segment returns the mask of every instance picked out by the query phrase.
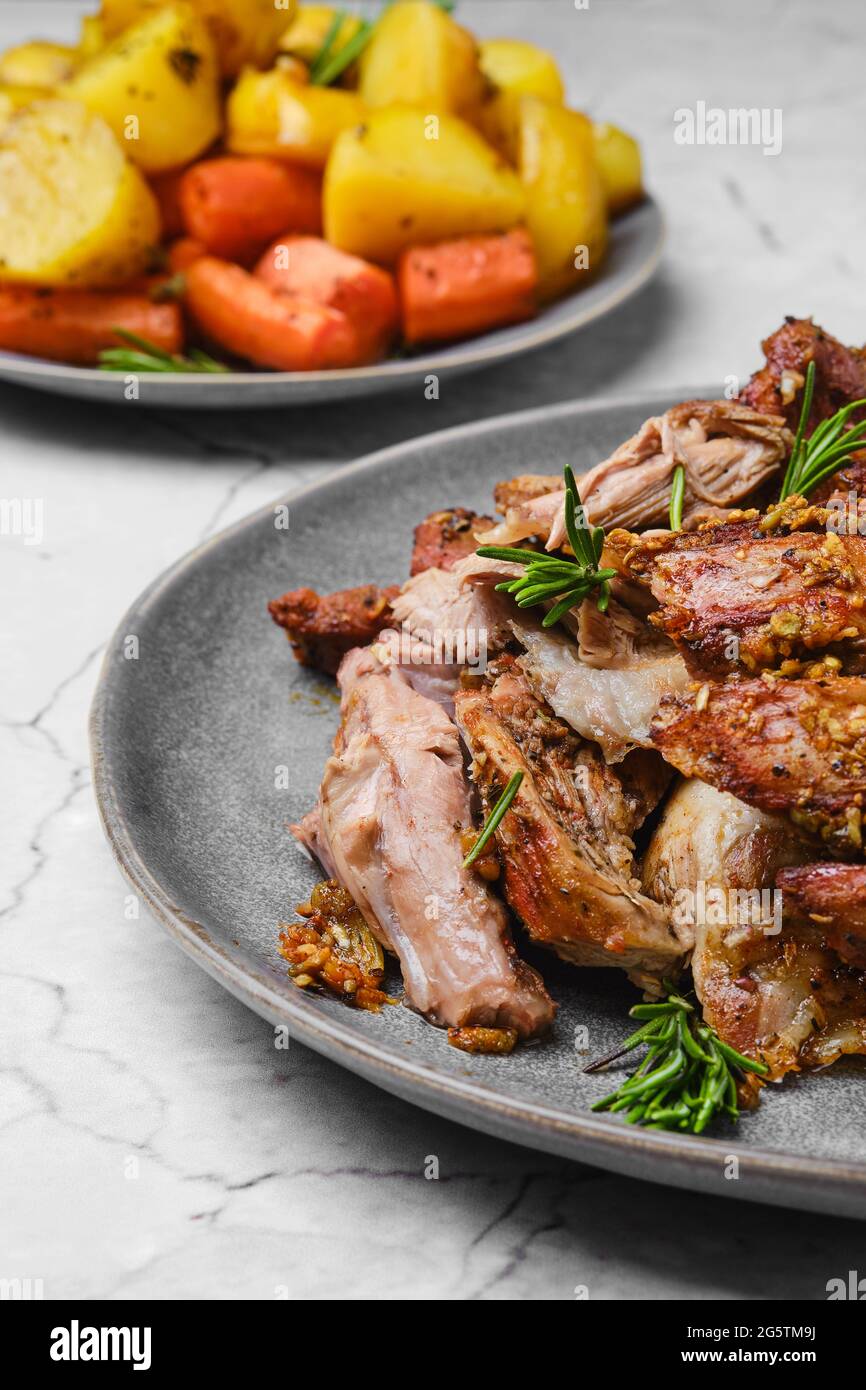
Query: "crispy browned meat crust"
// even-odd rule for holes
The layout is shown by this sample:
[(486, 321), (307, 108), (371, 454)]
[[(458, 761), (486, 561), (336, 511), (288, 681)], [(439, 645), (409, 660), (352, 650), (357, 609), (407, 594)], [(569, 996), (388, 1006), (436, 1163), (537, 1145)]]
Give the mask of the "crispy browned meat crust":
[[(791, 1069), (827, 1065), (843, 1054), (866, 1048), (866, 991), (862, 976), (844, 967), (823, 933), (828, 930), (789, 906), (783, 920), (773, 888), (790, 873), (803, 873), (816, 849), (782, 817), (767, 814), (697, 779), (680, 782), (666, 805), (643, 862), (644, 889), (694, 922), (695, 944), (691, 959), (692, 978), (707, 1022), (727, 1041), (748, 1055), (765, 1058), (775, 1079)], [(822, 865), (817, 868), (848, 873), (848, 865)]]
[(414, 576), (430, 568), (449, 570), (462, 559), (475, 552), (479, 544), (474, 535), (474, 530), (485, 530), (493, 524), (492, 518), (478, 514), (462, 507), (455, 507), (434, 512), (415, 527), (410, 575)]
[(391, 620), (391, 604), (399, 592), (399, 586), (384, 588), (370, 584), (321, 596), (309, 587), (291, 591), (267, 605), (274, 622), (286, 630), (295, 658), (303, 664), (334, 676), (344, 655), (352, 648), (369, 644)]
[(279, 953), (289, 962), (289, 975), (300, 988), (319, 987), (338, 995), (344, 1002), (377, 1013), (384, 1004), (397, 1004), (381, 987), (384, 975), (382, 952), (350, 895), (334, 879), (320, 882), (314, 889), (310, 901), (296, 909), (304, 921), (281, 924)]
[(817, 863), (800, 867), (785, 868), (777, 874), (776, 885), (783, 893), (786, 913), (794, 919), (812, 924), (820, 928), (829, 944), (847, 964), (866, 971), (866, 864)]
[(866, 396), (866, 355), (862, 349), (848, 348), (808, 319), (797, 319), (789, 316), (781, 327), (763, 341), (762, 346), (766, 359), (766, 365), (755, 373), (739, 397), (742, 402), (766, 414), (783, 414), (792, 428), (796, 427), (800, 411), (800, 394), (809, 362), (814, 360), (816, 365), (816, 386), (809, 423), (811, 428), (843, 406)]
[(517, 1031), (513, 1029), (473, 1026), (461, 1028), (452, 1027), (447, 1030), (448, 1043), (459, 1050), (474, 1054), (497, 1055), (507, 1055), (512, 1052), (518, 1040)]
[(751, 674), (770, 669), (788, 676), (826, 674), (813, 666), (829, 656), (828, 668), (858, 675), (866, 669), (866, 539), (859, 535), (839, 535), (827, 530), (828, 512), (797, 499), (764, 517), (751, 513), (736, 521), (709, 526), (698, 532), (640, 541), (627, 553), (630, 571), (647, 581), (660, 607), (649, 620), (679, 644), (691, 672), (701, 678), (723, 679), (732, 673)]
[(863, 840), (863, 810), (866, 793), (866, 678), (842, 677), (830, 680), (755, 679), (703, 686), (691, 695), (664, 698), (650, 734), (665, 758), (687, 776), (695, 776), (763, 810), (786, 813), (799, 828), (822, 839), (831, 853), (847, 856), (861, 852)]
[(533, 694), (521, 676), (507, 672), (489, 686), (457, 692), (457, 719), (473, 757), (472, 775), (489, 812), (514, 771), (523, 770), (524, 780), (496, 833), (503, 864), (503, 884), (506, 897), (534, 939), (581, 965), (609, 965), (649, 974), (673, 969), (685, 950), (669, 923), (666, 910), (642, 894), (633, 872), (632, 832), (663, 788), (665, 775), (641, 750), (627, 786), (590, 745), (586, 745)]
[(563, 484), (561, 475), (524, 474), (497, 484), (494, 489), (494, 498), (497, 511), (504, 514), (511, 508), (561, 489)]
[[(738, 933), (729, 951), (717, 957), (705, 971), (700, 994), (704, 1018), (728, 1044), (749, 1056), (760, 1056), (770, 1067), (773, 1080), (790, 1071), (826, 1066), (843, 1055), (866, 1052), (866, 986), (862, 973), (844, 965), (828, 947), (821, 928), (803, 926), (785, 930), (780, 936)], [(797, 1016), (791, 1017), (791, 998), (797, 1001)]]

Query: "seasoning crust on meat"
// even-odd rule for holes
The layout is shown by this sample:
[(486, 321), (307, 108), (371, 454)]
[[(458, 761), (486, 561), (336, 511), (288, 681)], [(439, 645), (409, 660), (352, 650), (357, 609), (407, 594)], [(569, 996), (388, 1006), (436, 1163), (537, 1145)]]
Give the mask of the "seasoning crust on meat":
[(392, 602), (399, 592), (399, 586), (383, 588), (372, 583), (321, 596), (311, 588), (292, 590), (267, 605), (274, 622), (286, 631), (293, 653), (300, 664), (314, 668), (334, 676), (342, 659), (351, 648), (368, 644), (390, 622)]
[(840, 535), (826, 526), (833, 513), (798, 500), (763, 517), (756, 513), (689, 534), (681, 533), (637, 543), (626, 553), (630, 572), (645, 579), (659, 607), (649, 620), (679, 645), (693, 676), (721, 680), (732, 673), (754, 674), (767, 670), (786, 675), (822, 675), (841, 670), (855, 675), (866, 669), (866, 539), (859, 535)]
[[(866, 352), (845, 347), (809, 321), (790, 319), (763, 344), (767, 360), (737, 400), (684, 401), (643, 423), (605, 458), (563, 475), (527, 473), (499, 482), (493, 495), (499, 521), (458, 505), (433, 512), (416, 525), (407, 581), (399, 589), (370, 586), (326, 596), (298, 589), (269, 605), (301, 662), (339, 673), (342, 718), (316, 806), (293, 831), (319, 860), (364, 940), (399, 956), (408, 1003), (447, 1031), (450, 1045), (469, 1053), (501, 1055), (550, 1028), (557, 1008), (537, 971), (520, 957), (525, 940), (547, 947), (573, 966), (618, 967), (649, 997), (671, 996), (659, 1020), (690, 1009), (675, 990), (695, 990), (694, 1036), (741, 1071), (723, 1073), (729, 1114), (738, 1087), (755, 1098), (762, 1082), (866, 1050), (866, 501), (855, 494), (866, 473), (866, 449), (851, 448), (823, 478), (813, 430), (866, 392)], [(381, 1002), (381, 970), (348, 957), (332, 915), (319, 911), (284, 932), (282, 947), (297, 982), (336, 993), (370, 990), (368, 1008)], [(663, 1108), (667, 1127), (689, 1128), (689, 1090), (629, 1109), (628, 1119), (649, 1124)], [(807, 375), (816, 388), (795, 448)], [(675, 478), (683, 505), (671, 507)]]

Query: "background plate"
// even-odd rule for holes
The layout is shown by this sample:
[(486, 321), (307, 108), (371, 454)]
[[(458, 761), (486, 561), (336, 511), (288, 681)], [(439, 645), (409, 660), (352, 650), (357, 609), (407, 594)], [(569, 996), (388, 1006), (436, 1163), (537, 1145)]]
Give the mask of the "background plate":
[[(297, 1038), (395, 1093), (453, 1119), (525, 1144), (652, 1180), (740, 1197), (866, 1217), (866, 1164), (862, 1159), (863, 1067), (856, 1061), (767, 1089), (760, 1110), (714, 1140), (635, 1130), (614, 1119), (588, 1114), (588, 1104), (613, 1087), (608, 1076), (584, 1076), (574, 1040), (577, 1027), (588, 1028), (591, 1056), (610, 1051), (629, 1029), (625, 1011), (636, 994), (618, 972), (570, 969), (542, 952), (524, 951), (541, 969), (561, 1008), (554, 1038), (504, 1058), (471, 1057), (448, 1047), (443, 1034), (403, 1007), (367, 1015), (294, 988), (276, 951), (277, 922), (306, 897), (317, 877), (284, 828), (312, 805), (338, 717), (333, 685), (298, 666), (264, 608), (267, 599), (299, 585), (331, 590), (367, 580), (394, 582), (407, 574), (413, 524), (434, 508), (455, 504), (489, 508), (493, 483), (522, 471), (556, 472), (568, 461), (579, 471), (605, 455), (646, 417), (696, 393), (683, 389), (659, 398), (547, 408), (448, 431), (386, 450), (291, 499), (289, 533), (275, 528), (272, 507), (252, 516), (184, 559), (153, 584), (125, 616), (108, 649), (91, 716), (95, 787), (107, 835), (124, 872), (177, 942), (228, 989), (271, 1022), (285, 1022)], [(283, 765), (290, 769), (290, 790), (276, 790), (275, 771)], [(731, 1153), (739, 1157), (739, 1180), (726, 1181), (725, 1166)], [(138, 639), (138, 659), (126, 659), (130, 636)]]
[[(610, 312), (635, 293), (649, 280), (658, 265), (664, 239), (663, 221), (657, 204), (649, 197), (640, 206), (613, 222), (609, 256), (600, 277), (585, 288), (546, 309), (531, 322), (506, 327), (458, 344), (410, 358), (389, 361), (364, 368), (301, 373), (237, 372), (229, 376), (141, 374), (139, 405), (203, 409), (301, 405), (373, 395), (413, 385), (430, 373), (444, 377), (476, 370), (547, 345)], [(125, 376), (96, 369), (81, 368), (0, 352), (0, 378), (55, 394), (115, 402), (124, 401)]]

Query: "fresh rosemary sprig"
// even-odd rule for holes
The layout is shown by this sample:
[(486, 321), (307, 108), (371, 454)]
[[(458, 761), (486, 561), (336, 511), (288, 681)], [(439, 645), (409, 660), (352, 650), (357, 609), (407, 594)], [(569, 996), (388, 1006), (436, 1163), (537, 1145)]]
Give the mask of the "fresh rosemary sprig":
[(505, 789), (485, 822), (473, 847), (466, 856), (463, 862), (463, 868), (469, 868), (475, 862), (495, 832), (511, 804), (523, 780), (524, 775), (523, 771), (516, 771), (510, 779)]
[(785, 475), (779, 502), (794, 494), (806, 496), (821, 482), (851, 460), (853, 447), (866, 447), (866, 420), (848, 428), (848, 422), (855, 411), (866, 406), (866, 399), (859, 399), (846, 406), (818, 425), (809, 438), (804, 437), (813, 398), (816, 371), (814, 359), (807, 368), (798, 428)]
[(168, 353), (148, 340), (116, 326), (112, 331), (129, 346), (104, 349), (99, 353), (99, 365), (102, 370), (129, 373), (151, 372), (156, 373), (227, 373), (231, 369), (197, 348), (191, 349), (188, 356)]
[(349, 17), (346, 10), (337, 10), (327, 31), (321, 48), (311, 64), (309, 78), (311, 85), (327, 86), (334, 82), (351, 64), (367, 44), (377, 21), (362, 20), (357, 31), (337, 53), (333, 53), (334, 46), (344, 22)]
[[(384, 11), (389, 8), (393, 0), (385, 0), (381, 13), (372, 20), (362, 20), (357, 31), (337, 53), (332, 52), (343, 23), (348, 16), (346, 10), (337, 10), (326, 33), (322, 46), (311, 64), (309, 78), (311, 85), (331, 85), (360, 55), (367, 45)], [(450, 14), (456, 6), (456, 0), (431, 0), (441, 9)]]
[(634, 1073), (614, 1092), (593, 1104), (592, 1110), (623, 1114), (626, 1122), (651, 1128), (700, 1134), (717, 1114), (725, 1113), (734, 1121), (739, 1115), (736, 1071), (767, 1075), (770, 1069), (763, 1063), (744, 1056), (722, 1041), (709, 1026), (696, 1018), (692, 1003), (668, 987), (668, 993), (662, 1002), (636, 1005), (630, 1011), (630, 1017), (647, 1020), (613, 1055), (590, 1064), (584, 1071), (592, 1073), (640, 1045), (648, 1048), (647, 1055)]
[(670, 531), (678, 531), (682, 529), (682, 520), (685, 485), (685, 466), (679, 463), (674, 470), (669, 508)]
[(565, 486), (565, 519), (567, 536), (575, 558), (518, 548), (487, 546), (477, 550), (479, 556), (522, 564), (526, 567), (523, 576), (496, 584), (496, 590), (512, 594), (521, 609), (555, 598), (559, 600), (543, 619), (542, 627), (549, 628), (597, 588), (597, 607), (602, 612), (606, 611), (610, 595), (609, 580), (617, 574), (615, 569), (598, 569), (605, 537), (603, 528), (588, 526), (572, 470), (567, 464), (564, 470)]

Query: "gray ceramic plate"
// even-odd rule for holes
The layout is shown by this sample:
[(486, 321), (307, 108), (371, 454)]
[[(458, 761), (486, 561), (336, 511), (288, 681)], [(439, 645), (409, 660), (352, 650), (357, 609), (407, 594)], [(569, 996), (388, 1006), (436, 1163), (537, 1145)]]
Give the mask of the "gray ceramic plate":
[[(284, 1021), (296, 1038), (416, 1104), (521, 1143), (649, 1179), (750, 1199), (866, 1217), (866, 1164), (863, 1157), (864, 1070), (856, 1061), (767, 1090), (760, 1111), (711, 1140), (633, 1130), (615, 1119), (589, 1114), (589, 1103), (612, 1087), (608, 1078), (584, 1076), (574, 1042), (577, 1027), (588, 1027), (592, 1055), (605, 1054), (626, 1034), (633, 991), (617, 972), (572, 970), (546, 955), (533, 954), (561, 1008), (554, 1039), (501, 1058), (470, 1057), (447, 1047), (444, 1035), (401, 1006), (371, 1016), (293, 987), (276, 950), (276, 923), (305, 898), (317, 877), (284, 828), (312, 805), (336, 723), (334, 686), (295, 665), (284, 637), (265, 613), (265, 600), (299, 584), (330, 590), (368, 580), (391, 582), (406, 576), (413, 523), (435, 508), (456, 503), (485, 508), (495, 481), (523, 471), (558, 471), (567, 460), (580, 470), (604, 455), (648, 416), (693, 393), (674, 390), (666, 398), (555, 407), (462, 427), (393, 448), (349, 468), (291, 500), (289, 532), (275, 529), (273, 509), (257, 513), (179, 562), (148, 589), (123, 619), (108, 650), (93, 710), (92, 735), (96, 790), (107, 835), (124, 872), (178, 944), (239, 998), (272, 1022)], [(275, 789), (275, 769), (289, 767), (290, 790)], [(138, 638), (138, 660), (125, 657), (130, 637)], [(739, 1159), (739, 1177), (731, 1177), (730, 1155)]]
[[(545, 346), (607, 314), (639, 290), (649, 280), (658, 265), (664, 239), (663, 219), (655, 202), (651, 198), (613, 224), (610, 255), (599, 278), (584, 289), (547, 308), (533, 321), (501, 329), (421, 356), (393, 360), (365, 368), (302, 373), (238, 372), (230, 376), (174, 375), (141, 375), (139, 405), (212, 409), (268, 406), (281, 407), (340, 400), (382, 393), (416, 384), (432, 372), (442, 378), (479, 369)], [(0, 378), (56, 394), (114, 402), (124, 401), (125, 376), (0, 352)]]

